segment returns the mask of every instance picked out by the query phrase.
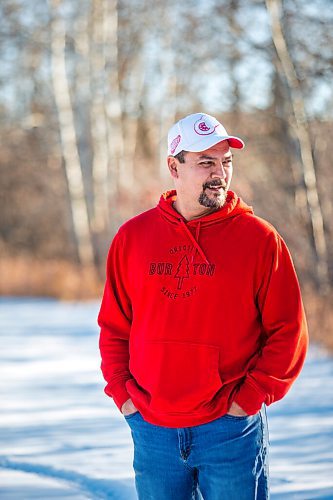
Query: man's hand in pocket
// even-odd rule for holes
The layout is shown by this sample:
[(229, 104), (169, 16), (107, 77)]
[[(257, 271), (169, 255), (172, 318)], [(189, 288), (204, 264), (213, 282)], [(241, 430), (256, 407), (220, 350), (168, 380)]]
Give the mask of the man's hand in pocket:
[(227, 413), (233, 416), (247, 416), (247, 414), (236, 402), (232, 402), (232, 403)]
[(129, 415), (139, 410), (134, 406), (134, 404), (131, 398), (130, 398), (123, 404), (121, 408), (121, 413), (122, 411), (123, 415)]

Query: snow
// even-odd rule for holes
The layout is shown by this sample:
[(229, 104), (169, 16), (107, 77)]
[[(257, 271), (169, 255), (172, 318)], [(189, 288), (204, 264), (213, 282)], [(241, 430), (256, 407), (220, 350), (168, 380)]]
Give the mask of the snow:
[[(133, 466), (133, 448), (129, 426), (111, 399), (103, 394), (104, 383), (99, 369), (98, 332), (96, 321), (99, 306), (97, 302), (75, 303), (44, 299), (25, 299), (1, 298), (0, 303), (1, 360), (0, 395), (1, 406), (0, 423), (0, 496), (1, 500), (58, 499), (107, 499), (136, 500)], [(284, 399), (268, 408), (270, 436), (271, 499), (333, 499), (333, 359), (324, 351), (312, 345), (302, 374)]]

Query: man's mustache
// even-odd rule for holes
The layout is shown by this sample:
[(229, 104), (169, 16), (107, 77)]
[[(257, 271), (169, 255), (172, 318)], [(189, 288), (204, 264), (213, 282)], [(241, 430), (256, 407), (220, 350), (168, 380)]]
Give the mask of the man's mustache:
[(212, 187), (219, 187), (226, 188), (227, 186), (227, 185), (223, 180), (219, 179), (216, 179), (209, 182), (204, 183), (203, 185), (203, 189), (204, 189)]

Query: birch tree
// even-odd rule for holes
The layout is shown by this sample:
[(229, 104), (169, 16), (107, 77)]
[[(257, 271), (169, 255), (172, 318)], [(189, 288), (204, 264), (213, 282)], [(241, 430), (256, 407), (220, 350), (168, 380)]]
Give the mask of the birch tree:
[[(176, 120), (177, 104), (176, 100), (177, 84), (177, 66), (175, 63), (177, 55), (175, 45), (175, 33), (174, 24), (176, 23), (175, 16), (175, 4), (167, 4), (159, 1), (158, 8), (159, 17), (163, 20), (163, 29), (158, 31), (156, 34), (159, 38), (161, 56), (158, 61), (160, 74), (161, 87), (164, 91), (160, 101), (159, 118), (160, 140), (158, 145), (159, 159), (159, 175), (162, 180), (168, 178), (168, 171), (166, 167), (167, 143), (167, 134), (169, 129)], [(181, 36), (187, 36), (184, 32)]]
[(111, 182), (111, 189), (116, 190), (115, 181), (116, 171), (113, 171), (113, 179), (109, 179), (108, 170), (109, 160), (110, 162), (108, 143), (112, 139), (108, 137), (108, 127), (106, 111), (107, 101), (107, 94), (106, 51), (107, 50), (105, 37), (106, 25), (105, 13), (106, 3), (99, 0), (92, 0), (91, 17), (92, 17), (90, 43), (91, 85), (91, 129), (93, 153), (92, 175), (93, 185), (93, 203), (92, 228), (95, 234), (104, 233), (109, 227), (110, 219), (108, 193), (109, 191), (109, 182)]
[(131, 73), (129, 77), (128, 88), (126, 93), (127, 97), (125, 104), (126, 109), (126, 113), (123, 119), (124, 127), (124, 138), (126, 146), (126, 153), (124, 159), (126, 162), (126, 171), (129, 170), (133, 183), (135, 179), (135, 157), (138, 145), (138, 135), (140, 123), (140, 115), (143, 98), (145, 78), (145, 66), (142, 52), (137, 52), (131, 63)]
[(317, 274), (320, 289), (324, 292), (328, 290), (329, 284), (328, 257), (327, 247), (324, 229), (323, 218), (318, 193), (315, 167), (312, 152), (311, 140), (309, 128), (302, 91), (292, 58), (290, 53), (282, 27), (281, 17), (282, 7), (282, 0), (265, 0), (271, 24), (272, 34), (273, 41), (280, 64), (278, 69), (283, 72), (284, 79), (288, 88), (291, 103), (292, 111), (289, 121), (291, 127), (298, 141), (300, 154), (300, 163), (305, 192), (308, 206), (308, 210), (316, 258)]
[(51, 12), (51, 73), (54, 95), (58, 116), (63, 159), (67, 178), (74, 229), (77, 243), (79, 260), (81, 264), (91, 266), (94, 262), (93, 249), (91, 241), (91, 236), (89, 226), (88, 213), (84, 190), (82, 173), (77, 145), (77, 141), (73, 113), (70, 96), (69, 84), (66, 72), (65, 45), (65, 37), (66, 33), (64, 20), (60, 12), (61, 0), (50, 0)]
[(125, 152), (122, 118), (122, 110), (119, 79), (118, 27), (119, 25), (118, 8), (118, 0), (102, 0), (104, 16), (104, 24), (103, 31), (105, 51), (105, 60), (108, 71), (108, 89), (106, 107), (106, 111), (108, 131), (108, 141), (110, 168), (109, 197), (114, 201), (119, 186), (130, 190), (133, 186), (133, 172), (128, 169), (125, 170), (123, 160)]

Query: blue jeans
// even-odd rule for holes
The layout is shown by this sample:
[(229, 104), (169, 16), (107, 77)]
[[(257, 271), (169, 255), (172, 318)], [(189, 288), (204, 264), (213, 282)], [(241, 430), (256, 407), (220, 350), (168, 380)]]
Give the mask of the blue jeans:
[(225, 415), (205, 424), (190, 427), (174, 428), (159, 426), (146, 422), (138, 411), (124, 417), (130, 427), (134, 445), (134, 457), (133, 466), (135, 474), (135, 485), (139, 500), (229, 500), (265, 500), (269, 498), (268, 485), (268, 432), (265, 406), (254, 416), (238, 417)]

